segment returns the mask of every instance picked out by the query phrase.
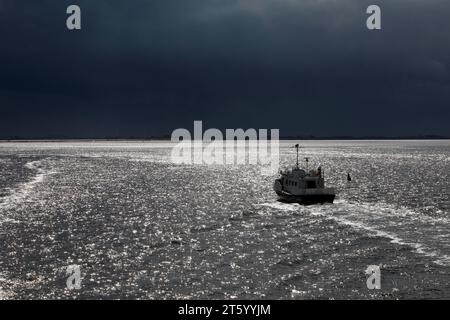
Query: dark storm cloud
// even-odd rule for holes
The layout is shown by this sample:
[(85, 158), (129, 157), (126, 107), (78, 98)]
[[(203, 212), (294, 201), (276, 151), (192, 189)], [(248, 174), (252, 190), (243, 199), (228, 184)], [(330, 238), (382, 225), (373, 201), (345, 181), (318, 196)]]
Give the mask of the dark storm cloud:
[[(405, 0), (389, 1), (341, 0), (234, 0), (74, 1), (0, 1), (0, 34), (3, 40), (0, 55), (0, 136), (125, 136), (169, 133), (177, 127), (191, 127), (193, 120), (203, 120), (207, 127), (232, 128), (239, 127), (280, 128), (282, 134), (345, 135), (393, 135), (450, 134), (448, 123), (450, 116), (450, 45), (448, 39), (450, 32), (450, 2), (442, 0), (419, 1)], [(65, 27), (66, 7), (74, 2), (82, 7), (82, 31), (70, 32)], [(367, 5), (376, 3), (382, 7), (382, 31), (368, 31), (365, 26)]]

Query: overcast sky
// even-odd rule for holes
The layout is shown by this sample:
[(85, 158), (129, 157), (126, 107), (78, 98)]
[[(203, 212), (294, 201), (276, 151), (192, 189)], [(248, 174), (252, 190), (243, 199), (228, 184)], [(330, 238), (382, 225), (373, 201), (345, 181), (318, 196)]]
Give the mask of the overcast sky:
[[(73, 136), (84, 137), (141, 136), (169, 134), (176, 128), (193, 128), (193, 120), (203, 120), (205, 128), (280, 128), (280, 135), (383, 135), (450, 135), (450, 1), (444, 0), (148, 0), (71, 0), (0, 0), (0, 137), (20, 136), (25, 137)], [(69, 31), (66, 27), (66, 7), (77, 3), (82, 9), (82, 31)], [(371, 31), (366, 28), (366, 8), (371, 4), (378, 4), (382, 10), (382, 31)]]

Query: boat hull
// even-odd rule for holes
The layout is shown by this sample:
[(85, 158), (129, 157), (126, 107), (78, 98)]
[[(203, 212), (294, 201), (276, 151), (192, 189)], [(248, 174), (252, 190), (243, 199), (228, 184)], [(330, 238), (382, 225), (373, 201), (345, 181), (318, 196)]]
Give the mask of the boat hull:
[(327, 203), (333, 203), (335, 198), (335, 194), (319, 194), (297, 195), (293, 195), (288, 193), (282, 192), (277, 192), (278, 197), (280, 202), (293, 203), (298, 203), (304, 205), (322, 204)]

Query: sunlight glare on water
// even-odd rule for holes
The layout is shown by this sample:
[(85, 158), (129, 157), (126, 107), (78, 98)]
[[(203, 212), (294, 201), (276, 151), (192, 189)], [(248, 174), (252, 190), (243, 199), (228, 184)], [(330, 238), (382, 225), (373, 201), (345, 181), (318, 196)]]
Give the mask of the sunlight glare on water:
[[(310, 166), (323, 166), (327, 184), (338, 188), (338, 197), (333, 205), (302, 206), (277, 202), (272, 187), (274, 177), (260, 175), (259, 167), (252, 165), (173, 165), (170, 160), (171, 142), (0, 142), (0, 298), (138, 298), (147, 299), (192, 298), (257, 298), (280, 299), (339, 298), (449, 298), (450, 234), (449, 213), (450, 141), (300, 141), (302, 155), (310, 157)], [(382, 291), (367, 291), (364, 271), (368, 265), (383, 265)], [(80, 264), (83, 278), (82, 289), (75, 291), (66, 291), (65, 269), (70, 264)], [(282, 167), (292, 165), (295, 159), (294, 141), (283, 141), (280, 150)], [(346, 173), (351, 173), (353, 182), (346, 182)]]

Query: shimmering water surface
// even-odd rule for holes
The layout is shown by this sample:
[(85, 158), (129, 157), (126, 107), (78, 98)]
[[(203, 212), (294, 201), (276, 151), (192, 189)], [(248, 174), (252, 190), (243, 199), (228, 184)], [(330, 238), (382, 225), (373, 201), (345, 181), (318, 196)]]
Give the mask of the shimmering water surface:
[[(175, 165), (170, 162), (171, 143), (165, 142), (0, 142), (0, 298), (154, 299), (191, 298), (293, 299), (354, 298), (400, 299), (409, 298), (450, 298), (450, 141), (301, 141), (302, 152), (310, 157), (311, 166), (323, 165), (328, 185), (336, 186), (339, 193), (335, 204), (310, 206), (278, 203), (272, 188), (273, 177), (263, 176), (255, 165), (226, 166)], [(81, 266), (81, 290), (66, 290), (66, 267), (74, 264)], [(381, 290), (367, 290), (365, 269), (370, 265), (381, 265)], [(294, 161), (293, 141), (285, 141), (280, 150), (283, 166)], [(346, 173), (351, 172), (354, 181), (347, 183)]]

